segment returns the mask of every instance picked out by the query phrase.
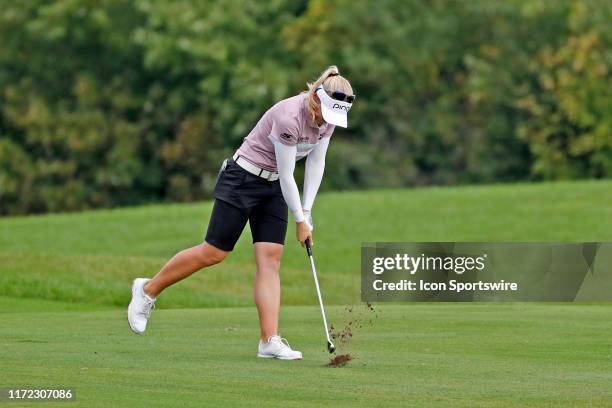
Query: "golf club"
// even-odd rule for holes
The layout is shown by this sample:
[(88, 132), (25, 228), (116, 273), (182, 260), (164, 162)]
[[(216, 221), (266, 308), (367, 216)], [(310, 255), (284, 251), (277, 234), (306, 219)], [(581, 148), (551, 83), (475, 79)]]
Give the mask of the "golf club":
[(321, 294), (316, 271), (312, 249), (312, 245), (310, 239), (305, 240), (305, 245), (309, 258), (314, 280), (319, 302), (324, 324), (325, 332), (327, 340), (327, 348), (330, 354), (335, 351), (335, 347), (330, 338), (328, 326), (325, 312)]

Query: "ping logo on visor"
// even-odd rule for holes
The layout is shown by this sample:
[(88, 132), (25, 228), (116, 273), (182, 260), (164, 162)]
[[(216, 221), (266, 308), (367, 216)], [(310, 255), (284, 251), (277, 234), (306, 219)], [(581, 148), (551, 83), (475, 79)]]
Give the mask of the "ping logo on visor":
[(347, 128), (347, 112), (352, 108), (352, 103), (347, 102), (334, 99), (327, 94), (323, 87), (317, 87), (316, 93), (321, 102), (321, 110), (323, 118), (327, 123)]
[(349, 109), (350, 111), (350, 106), (343, 106), (337, 103), (335, 103), (332, 108), (334, 109), (343, 110), (347, 111), (347, 113)]

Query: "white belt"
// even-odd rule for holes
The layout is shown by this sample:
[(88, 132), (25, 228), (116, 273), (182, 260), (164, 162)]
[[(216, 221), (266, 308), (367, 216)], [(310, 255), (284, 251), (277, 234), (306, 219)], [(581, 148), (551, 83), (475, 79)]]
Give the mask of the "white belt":
[(276, 181), (279, 177), (277, 172), (271, 172), (267, 170), (261, 168), (253, 164), (236, 153), (233, 157), (234, 161), (242, 168), (248, 172), (255, 175), (260, 177), (269, 181)]

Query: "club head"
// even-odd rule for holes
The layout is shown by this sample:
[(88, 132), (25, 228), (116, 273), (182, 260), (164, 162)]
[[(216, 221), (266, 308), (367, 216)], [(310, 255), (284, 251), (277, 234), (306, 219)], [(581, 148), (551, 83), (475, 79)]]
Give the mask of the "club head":
[(332, 354), (335, 350), (336, 349), (333, 343), (330, 342), (332, 341), (328, 341), (327, 343), (327, 347), (330, 354)]

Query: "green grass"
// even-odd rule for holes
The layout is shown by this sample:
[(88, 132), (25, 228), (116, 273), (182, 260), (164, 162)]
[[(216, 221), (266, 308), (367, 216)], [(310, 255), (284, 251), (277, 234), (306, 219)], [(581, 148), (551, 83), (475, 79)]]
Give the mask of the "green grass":
[[(253, 266), (249, 232), (245, 233), (236, 250), (225, 263), (196, 274), (162, 294), (146, 335), (133, 336), (126, 325), (124, 305), (128, 302), (130, 281), (137, 276), (151, 276), (174, 252), (201, 241), (211, 209), (210, 203), (163, 205), (72, 214), (0, 219), (0, 387), (75, 387), (78, 400), (69, 406), (97, 407), (302, 406), (416, 406), (505, 407), (512, 406), (573, 407), (612, 406), (611, 304), (540, 304), (536, 303), (440, 304), (376, 304), (377, 318), (360, 305), (350, 314), (342, 305), (359, 304), (359, 258), (361, 241), (612, 241), (612, 181), (600, 181), (334, 193), (320, 195), (315, 208), (315, 249), (322, 288), (329, 307), (329, 319), (339, 328), (359, 315), (363, 325), (347, 348), (356, 358), (344, 369), (327, 368), (323, 331), (305, 251), (295, 243), (291, 227), (282, 268), (283, 302), (281, 331), (306, 358), (298, 362), (268, 361), (254, 358), (258, 333), (256, 309), (252, 306)], [(44, 406), (67, 406), (63, 402)]]
[[(305, 360), (289, 362), (255, 359), (258, 330), (254, 308), (157, 310), (146, 336), (129, 335), (123, 311), (29, 313), (0, 313), (0, 348), (4, 385), (33, 387), (66, 386), (76, 388), (77, 402), (69, 405), (82, 407), (261, 406), (304, 407), (356, 406), (371, 407), (416, 406), (504, 407), (508, 406), (603, 407), (612, 405), (611, 336), (610, 307), (603, 305), (515, 304), (412, 304), (400, 306), (378, 306), (378, 317), (369, 325), (370, 315), (362, 310), (364, 327), (357, 332), (349, 351), (356, 357), (346, 368), (333, 369), (325, 367), (327, 359), (318, 310), (312, 307), (285, 307), (282, 316), (283, 333), (305, 356)], [(337, 322), (345, 321), (350, 316), (341, 307), (330, 308), (330, 317)]]
[[(612, 181), (582, 182), (393, 190), (321, 194), (315, 207), (315, 250), (321, 282), (328, 304), (344, 304), (359, 301), (360, 242), (368, 241), (612, 241)], [(191, 204), (163, 205), (69, 214), (0, 219), (0, 296), (54, 300), (111, 307), (123, 306), (126, 302), (125, 288), (134, 277), (153, 275), (177, 251), (201, 242), (211, 210), (211, 202)], [(254, 276), (250, 232), (245, 231), (236, 249), (224, 263), (196, 274), (160, 297), (160, 307), (197, 307), (246, 306), (252, 304), (252, 281)], [(283, 302), (289, 305), (313, 304), (312, 283), (304, 250), (295, 243), (294, 230), (290, 225), (282, 268)]]

